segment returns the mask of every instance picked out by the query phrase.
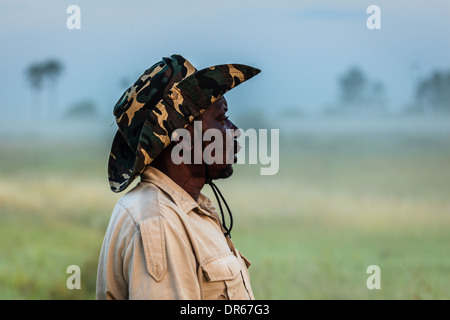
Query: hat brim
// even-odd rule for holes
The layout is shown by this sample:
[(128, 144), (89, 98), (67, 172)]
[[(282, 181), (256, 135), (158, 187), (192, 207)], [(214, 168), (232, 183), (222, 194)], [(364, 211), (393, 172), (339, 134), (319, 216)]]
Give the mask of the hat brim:
[(182, 80), (182, 81), (175, 86), (182, 94), (184, 99), (192, 101), (195, 104), (202, 108), (206, 108), (213, 103), (227, 92), (242, 83), (250, 79), (262, 71), (258, 69), (250, 66), (239, 64), (224, 64), (214, 66), (200, 70)]

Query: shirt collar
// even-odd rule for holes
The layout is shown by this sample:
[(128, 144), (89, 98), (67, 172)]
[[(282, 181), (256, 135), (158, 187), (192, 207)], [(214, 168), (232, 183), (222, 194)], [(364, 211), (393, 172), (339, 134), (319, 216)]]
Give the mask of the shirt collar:
[(215, 209), (211, 202), (209, 198), (201, 193), (200, 194), (197, 202), (181, 187), (176, 183), (169, 177), (161, 171), (149, 165), (141, 174), (141, 182), (150, 182), (169, 195), (177, 206), (183, 210), (186, 214), (196, 208), (198, 208), (201, 213), (208, 215), (214, 215)]

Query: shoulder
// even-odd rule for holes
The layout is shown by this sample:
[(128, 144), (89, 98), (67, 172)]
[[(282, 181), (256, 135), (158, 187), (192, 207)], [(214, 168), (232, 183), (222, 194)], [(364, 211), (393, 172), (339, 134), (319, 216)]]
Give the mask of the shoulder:
[(110, 218), (105, 237), (106, 242), (119, 242), (126, 247), (130, 244), (135, 236), (140, 236), (142, 226), (144, 221), (148, 221), (153, 220), (157, 221), (164, 218), (166, 209), (170, 200), (167, 195), (154, 185), (150, 183), (138, 183), (135, 187), (122, 196), (117, 202)]
[(143, 221), (149, 218), (160, 217), (164, 217), (164, 213), (168, 207), (172, 206), (173, 204), (168, 195), (157, 187), (151, 183), (140, 182), (117, 202), (115, 211), (120, 211), (122, 215), (127, 215), (133, 222), (137, 226)]

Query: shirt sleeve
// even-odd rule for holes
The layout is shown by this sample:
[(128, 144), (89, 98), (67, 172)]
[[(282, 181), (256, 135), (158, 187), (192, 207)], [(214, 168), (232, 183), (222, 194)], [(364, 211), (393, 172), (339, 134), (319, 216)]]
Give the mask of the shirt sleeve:
[(130, 216), (128, 210), (117, 204), (114, 211), (104, 239), (100, 255), (97, 278), (96, 298), (100, 300), (107, 299), (142, 299), (158, 300), (165, 299), (185, 299), (196, 300), (201, 298), (200, 286), (198, 279), (198, 265), (189, 242), (161, 215), (146, 218), (138, 224)]
[(197, 263), (189, 244), (183, 238), (176, 229), (171, 227), (167, 220), (161, 216), (146, 218), (139, 225), (139, 230), (133, 236), (123, 255), (123, 272), (125, 280), (128, 284), (128, 299), (143, 299), (158, 300), (163, 299), (178, 300), (182, 299), (197, 300), (201, 298), (200, 288), (197, 273)]

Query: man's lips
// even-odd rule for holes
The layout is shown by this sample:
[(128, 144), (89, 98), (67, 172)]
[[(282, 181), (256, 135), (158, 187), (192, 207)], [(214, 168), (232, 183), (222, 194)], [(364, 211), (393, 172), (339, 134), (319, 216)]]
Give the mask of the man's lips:
[(234, 154), (237, 154), (241, 149), (241, 147), (239, 143), (235, 140), (234, 141)]
[(234, 163), (238, 162), (237, 161), (237, 157), (236, 154), (241, 150), (241, 146), (240, 145), (235, 139), (234, 141)]

